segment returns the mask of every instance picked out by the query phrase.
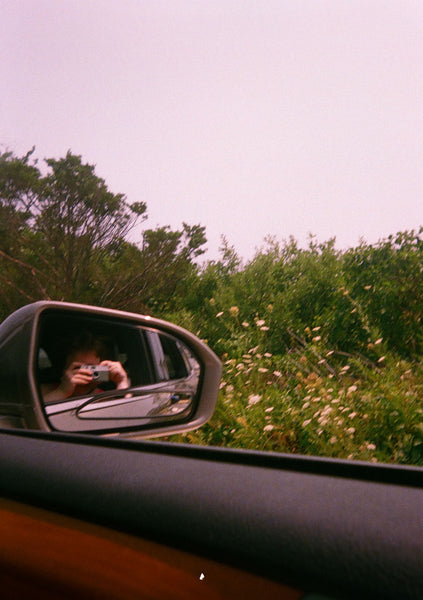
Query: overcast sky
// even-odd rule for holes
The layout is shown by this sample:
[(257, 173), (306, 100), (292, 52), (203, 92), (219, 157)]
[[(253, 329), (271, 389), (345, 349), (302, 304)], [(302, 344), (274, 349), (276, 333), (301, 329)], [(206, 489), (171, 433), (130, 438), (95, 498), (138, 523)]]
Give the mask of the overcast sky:
[(68, 149), (91, 162), (112, 191), (125, 193), (129, 201), (146, 201), (150, 218), (144, 226), (196, 224), (206, 225), (210, 258), (216, 258), (222, 234), (247, 260), (268, 234), (284, 240), (293, 235), (302, 245), (311, 231), (321, 242), (335, 235), (340, 249), (357, 244), (360, 236), (372, 243), (390, 233), (423, 225), (423, 4), (422, 0), (111, 0), (0, 0), (0, 148), (22, 154), (35, 145), (38, 158), (64, 156)]

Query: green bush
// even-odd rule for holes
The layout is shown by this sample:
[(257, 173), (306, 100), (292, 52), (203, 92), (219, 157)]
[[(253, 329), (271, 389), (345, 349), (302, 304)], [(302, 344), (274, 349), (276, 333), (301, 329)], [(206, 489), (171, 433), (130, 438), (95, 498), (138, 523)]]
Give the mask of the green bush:
[(211, 421), (200, 430), (175, 438), (195, 443), (410, 464), (423, 464), (423, 370), (421, 363), (423, 344), (421, 323), (423, 306), (423, 228), (418, 232), (403, 232), (373, 245), (362, 243), (356, 248), (341, 252), (336, 250), (334, 240), (318, 245), (312, 237), (307, 249), (300, 249), (293, 239), (282, 245), (272, 240), (245, 266), (232, 253), (226, 262), (209, 263), (198, 276), (191, 289), (184, 319), (209, 344), (224, 361), (224, 373), (217, 410)]

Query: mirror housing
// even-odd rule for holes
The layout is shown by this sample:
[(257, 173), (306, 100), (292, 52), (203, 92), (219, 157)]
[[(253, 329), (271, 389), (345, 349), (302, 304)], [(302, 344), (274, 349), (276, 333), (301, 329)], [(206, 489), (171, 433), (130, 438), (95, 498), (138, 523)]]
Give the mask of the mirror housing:
[[(44, 431), (69, 431), (143, 438), (155, 437), (188, 431), (200, 427), (212, 416), (216, 404), (222, 368), (219, 359), (199, 338), (182, 328), (165, 321), (148, 316), (84, 305), (60, 302), (41, 301), (26, 306), (14, 312), (0, 326), (0, 427), (34, 429)], [(129, 372), (129, 382), (123, 390), (99, 390), (52, 403), (43, 396), (40, 366), (51, 366), (50, 358), (54, 359), (54, 351), (49, 358), (44, 348), (49, 348), (47, 341), (55, 336), (62, 339), (62, 332), (87, 323), (97, 331), (107, 331), (117, 335), (124, 346), (131, 347), (126, 354), (118, 354), (119, 360), (126, 359), (125, 367)], [(167, 345), (174, 354), (172, 367), (168, 365)]]

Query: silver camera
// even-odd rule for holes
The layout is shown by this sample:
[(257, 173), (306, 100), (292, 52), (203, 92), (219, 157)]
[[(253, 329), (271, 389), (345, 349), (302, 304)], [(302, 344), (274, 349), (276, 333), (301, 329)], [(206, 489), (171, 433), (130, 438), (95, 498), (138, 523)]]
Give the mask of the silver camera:
[(109, 371), (109, 367), (104, 365), (83, 365), (79, 368), (84, 369), (91, 371), (92, 376), (94, 381), (97, 381), (101, 383), (107, 382), (110, 380)]

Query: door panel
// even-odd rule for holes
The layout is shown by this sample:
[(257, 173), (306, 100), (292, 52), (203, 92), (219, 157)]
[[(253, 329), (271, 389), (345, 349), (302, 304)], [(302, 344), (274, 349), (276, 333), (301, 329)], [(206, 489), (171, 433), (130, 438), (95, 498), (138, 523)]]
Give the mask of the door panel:
[(157, 544), (47, 511), (0, 499), (0, 574), (1, 596), (5, 600), (26, 597), (85, 599), (101, 598), (125, 600), (129, 599), (186, 600), (232, 598), (271, 598), (285, 600), (299, 600), (303, 593), (257, 576)]
[(125, 442), (75, 435), (32, 432), (3, 432), (0, 436), (0, 495), (45, 508), (226, 564), (306, 591), (324, 593), (339, 598), (422, 599), (423, 595), (423, 473), (422, 469), (356, 464), (351, 462), (197, 447), (156, 442)]

